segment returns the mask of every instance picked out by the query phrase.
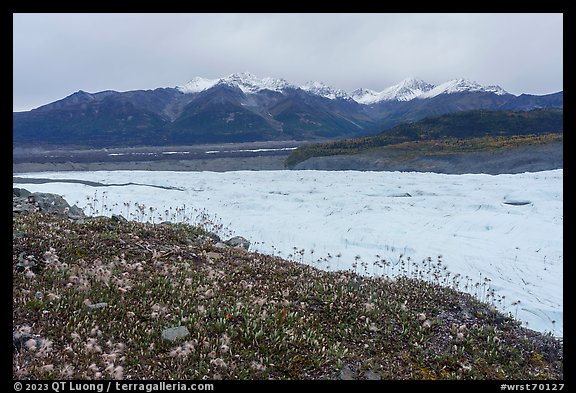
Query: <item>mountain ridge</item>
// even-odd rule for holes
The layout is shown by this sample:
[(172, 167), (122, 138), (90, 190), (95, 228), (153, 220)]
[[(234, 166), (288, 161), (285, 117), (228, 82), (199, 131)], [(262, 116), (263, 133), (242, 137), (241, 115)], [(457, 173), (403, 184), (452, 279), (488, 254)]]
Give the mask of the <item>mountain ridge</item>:
[(379, 92), (359, 88), (350, 94), (321, 82), (309, 82), (299, 87), (281, 78), (263, 78), (244, 72), (218, 79), (194, 78), (182, 86), (120, 92), (112, 90), (90, 93), (80, 90), (64, 98), (26, 112), (13, 112), (13, 146), (48, 145), (84, 145), (88, 147), (103, 147), (141, 145), (189, 144), (220, 142), (240, 142), (274, 140), (313, 140), (329, 138), (338, 139), (372, 135), (402, 123), (416, 121), (428, 116), (474, 109), (488, 109), (527, 110), (537, 108), (563, 108), (563, 92), (542, 96), (525, 95), (515, 96), (496, 86), (485, 86), (463, 79), (457, 79), (435, 86), (412, 77)]

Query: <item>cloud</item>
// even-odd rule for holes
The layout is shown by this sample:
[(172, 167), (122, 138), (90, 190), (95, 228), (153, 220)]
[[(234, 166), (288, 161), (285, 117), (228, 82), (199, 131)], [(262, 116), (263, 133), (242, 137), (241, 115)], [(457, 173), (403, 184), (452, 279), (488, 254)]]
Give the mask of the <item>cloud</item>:
[(93, 92), (109, 89), (121, 91), (180, 85), (195, 76), (215, 78), (246, 71), (262, 76), (282, 77), (295, 84), (318, 80), (348, 91), (361, 87), (381, 90), (412, 74), (435, 84), (457, 77), (469, 78), (483, 84), (498, 84), (512, 93), (544, 94), (561, 90), (563, 78), (563, 14), (13, 14), (14, 67), (14, 110), (26, 110), (64, 97), (80, 89)]

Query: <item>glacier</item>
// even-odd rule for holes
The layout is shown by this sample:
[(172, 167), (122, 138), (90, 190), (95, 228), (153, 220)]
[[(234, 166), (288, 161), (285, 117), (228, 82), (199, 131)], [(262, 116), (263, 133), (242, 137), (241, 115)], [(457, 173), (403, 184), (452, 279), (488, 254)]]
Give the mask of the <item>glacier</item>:
[[(221, 172), (117, 171), (25, 173), (17, 176), (27, 178), (59, 179), (63, 181), (43, 184), (21, 183), (13, 185), (35, 192), (48, 192), (62, 195), (71, 204), (76, 204), (90, 214), (121, 214), (128, 218), (158, 223), (165, 220), (204, 223), (209, 216), (215, 230), (223, 236), (241, 235), (252, 241), (251, 250), (276, 255), (310, 264), (326, 270), (352, 269), (361, 274), (409, 274), (417, 263), (435, 263), (440, 257), (444, 269), (442, 278), (424, 277), (452, 287), (458, 278), (458, 288), (490, 303), (521, 321), (527, 328), (563, 337), (563, 169), (530, 173), (492, 175), (480, 174), (453, 175), (411, 172), (241, 171)], [(97, 187), (66, 182), (67, 178), (103, 183), (140, 183), (135, 185)], [(160, 192), (154, 186), (172, 187)], [(377, 263), (386, 260), (387, 267)]]

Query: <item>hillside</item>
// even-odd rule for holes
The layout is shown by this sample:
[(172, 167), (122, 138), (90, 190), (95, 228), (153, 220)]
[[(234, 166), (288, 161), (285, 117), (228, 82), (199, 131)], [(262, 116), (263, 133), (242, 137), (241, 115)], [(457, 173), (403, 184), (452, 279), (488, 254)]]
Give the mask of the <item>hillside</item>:
[[(70, 218), (15, 207), (13, 221), (13, 378), (18, 379), (424, 379), (563, 379), (563, 344), (547, 335), (522, 328), (520, 323), (466, 294), (429, 282), (408, 278), (364, 277), (350, 271), (325, 272), (307, 265), (224, 245), (213, 233), (183, 224), (145, 224), (125, 221), (120, 217)], [(443, 271), (432, 262), (428, 269), (441, 276)]]
[(375, 136), (301, 146), (290, 154), (286, 161), (286, 166), (291, 168), (313, 157), (332, 156), (343, 156), (378, 151), (385, 157), (391, 150), (402, 153), (399, 159), (421, 156), (440, 155), (511, 148), (522, 145), (551, 143), (561, 141), (563, 129), (563, 109), (539, 109), (526, 112), (498, 111), (468, 111), (427, 118), (414, 123), (402, 124)]
[(541, 96), (509, 94), (497, 86), (482, 86), (474, 82), (462, 79), (454, 80), (435, 86), (411, 77), (380, 92), (359, 89), (352, 95), (319, 82), (311, 82), (299, 87), (282, 79), (259, 78), (247, 72), (212, 80), (195, 78), (183, 86), (121, 92), (110, 90), (92, 93), (80, 90), (64, 98), (29, 111), (13, 112), (13, 147), (53, 147), (102, 148), (145, 146), (169, 146), (214, 143), (230, 143), (264, 141), (304, 140), (315, 141), (372, 135), (402, 123), (413, 122), (429, 116), (475, 109), (496, 110), (504, 108), (521, 111), (537, 108), (563, 108), (563, 92)]

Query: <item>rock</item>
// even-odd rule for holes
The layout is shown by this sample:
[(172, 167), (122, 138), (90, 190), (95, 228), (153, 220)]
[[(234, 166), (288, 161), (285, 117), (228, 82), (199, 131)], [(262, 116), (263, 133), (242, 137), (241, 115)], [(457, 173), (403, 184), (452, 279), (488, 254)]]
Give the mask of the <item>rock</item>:
[(117, 214), (113, 214), (111, 217), (112, 221), (119, 222), (128, 222), (128, 220), (121, 215)]
[(82, 220), (86, 217), (83, 211), (76, 206), (70, 206), (62, 196), (48, 193), (31, 193), (28, 191), (23, 189), (13, 188), (13, 214), (32, 213), (36, 211), (67, 216), (69, 218), (73, 220)]
[(40, 337), (36, 337), (26, 333), (13, 332), (13, 352), (18, 351), (26, 347), (26, 343), (30, 340), (35, 340), (35, 344), (36, 348), (40, 348), (44, 341)]
[(13, 196), (17, 197), (21, 197), (26, 198), (32, 194), (31, 192), (25, 189), (17, 188), (13, 188)]
[(45, 297), (44, 296), (43, 292), (39, 291), (38, 290), (35, 294), (35, 298), (39, 300), (41, 300)]
[(240, 236), (236, 236), (224, 242), (227, 245), (231, 247), (241, 247), (247, 250), (249, 249), (250, 243), (248, 240)]
[(230, 247), (226, 244), (221, 242), (219, 242), (214, 245), (215, 247), (225, 249)]
[(15, 268), (17, 272), (23, 272), (25, 271), (27, 267), (31, 270), (35, 272), (38, 270), (38, 264), (33, 255), (32, 258), (27, 258), (25, 252), (21, 252), (18, 257), (18, 262), (16, 263)]
[(26, 232), (18, 231), (13, 230), (13, 239), (17, 239), (26, 237), (27, 236)]
[(221, 238), (216, 234), (212, 232), (207, 232), (206, 236), (212, 240), (215, 243), (221, 242)]
[(355, 380), (357, 379), (356, 374), (352, 371), (348, 365), (346, 365), (340, 370), (339, 377), (337, 377), (341, 380)]
[(65, 201), (63, 197), (55, 194), (43, 193), (33, 193), (34, 200), (40, 209), (41, 212), (46, 213), (52, 213), (64, 215), (65, 213), (64, 209), (69, 208), (69, 204)]
[(190, 334), (188, 330), (185, 326), (177, 326), (179, 327), (174, 327), (168, 328), (163, 330), (161, 334), (162, 339), (173, 342), (177, 340), (182, 339), (186, 337)]
[(67, 214), (68, 218), (69, 218), (76, 221), (85, 219), (86, 217), (82, 209), (81, 209), (75, 205), (74, 205), (72, 206), (71, 206)]
[(364, 373), (364, 375), (365, 379), (370, 380), (380, 380), (382, 379), (380, 375), (376, 373), (371, 370), (369, 370)]
[(28, 197), (13, 196), (13, 213), (19, 214), (22, 213), (32, 213), (37, 210), (37, 208), (35, 204), (28, 201)]
[(54, 214), (65, 215), (70, 218), (75, 219), (80, 219), (85, 218), (84, 212), (79, 208), (75, 205), (71, 207), (62, 196), (54, 194), (44, 193), (34, 193), (33, 195), (38, 206), (41, 212)]

